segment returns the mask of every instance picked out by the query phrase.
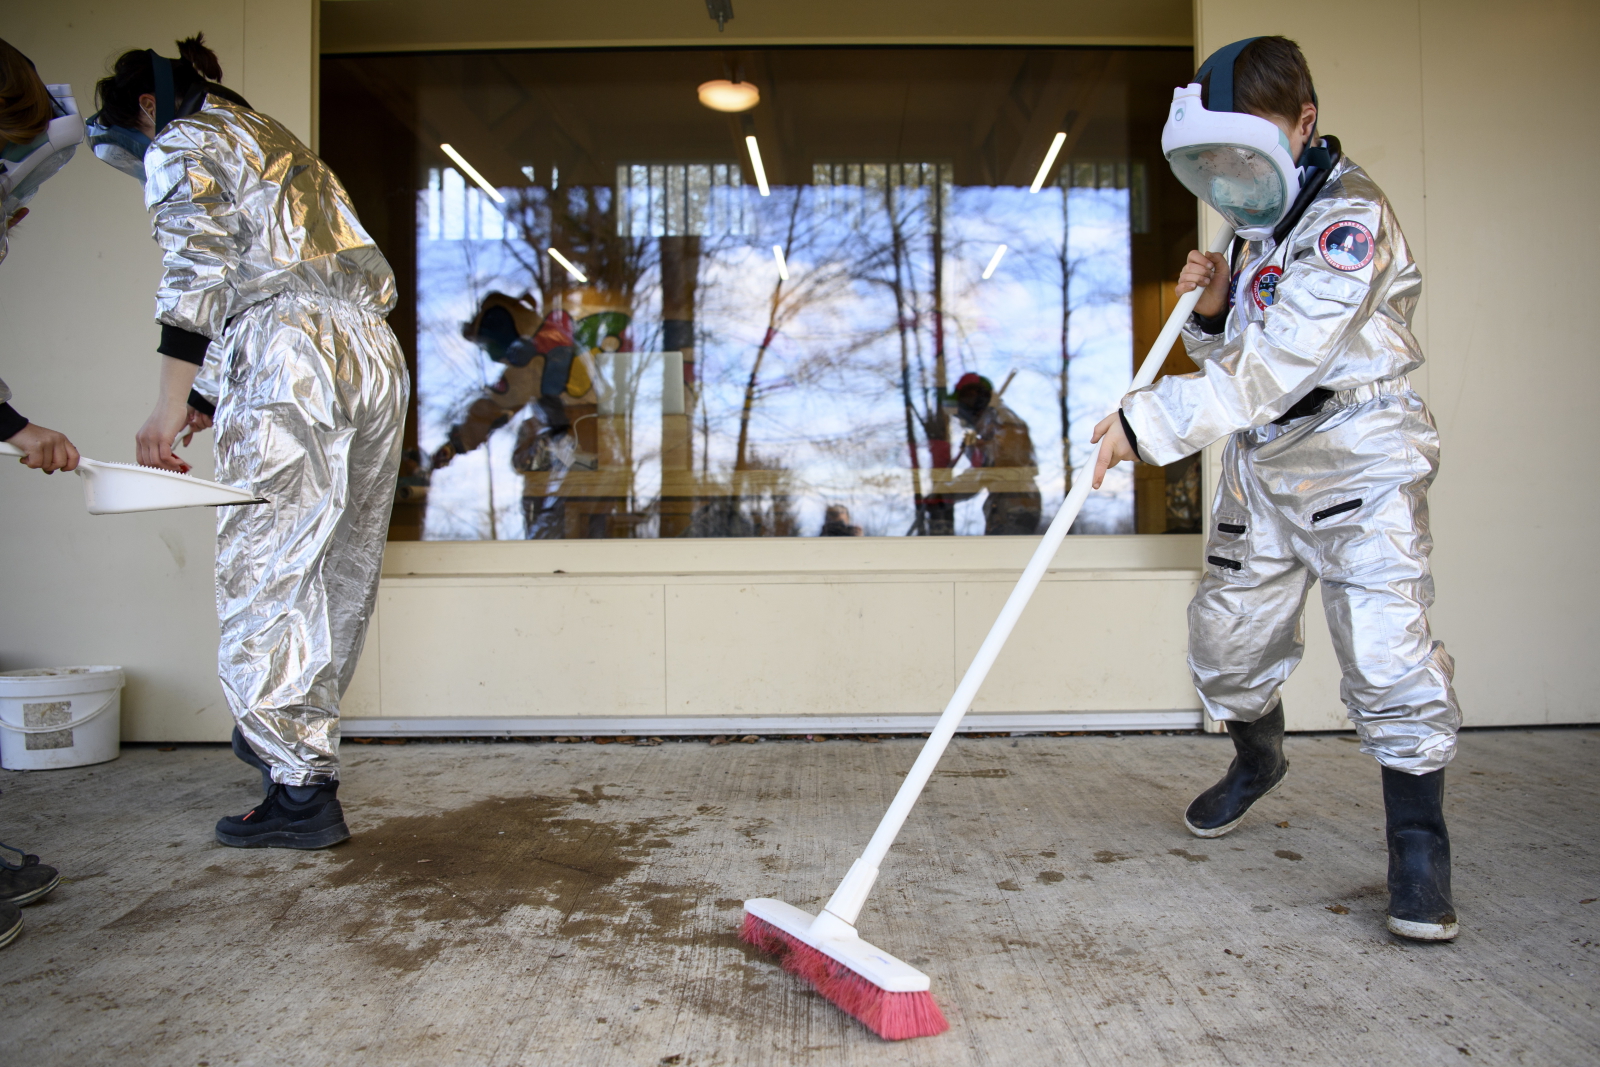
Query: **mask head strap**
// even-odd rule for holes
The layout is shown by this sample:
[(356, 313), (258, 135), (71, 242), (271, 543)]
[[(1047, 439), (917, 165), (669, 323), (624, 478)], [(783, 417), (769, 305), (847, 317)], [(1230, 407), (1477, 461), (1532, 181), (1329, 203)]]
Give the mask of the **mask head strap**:
[(1313, 137), (1306, 145), (1296, 165), (1311, 168), (1318, 170), (1326, 170), (1331, 169), (1333, 162), (1333, 153), (1325, 146), (1315, 143), (1317, 138)]
[(1207, 110), (1215, 112), (1231, 112), (1235, 110), (1233, 84), (1234, 65), (1240, 53), (1258, 38), (1250, 37), (1227, 45), (1213, 53), (1202, 65), (1196, 76), (1196, 80), (1205, 83), (1206, 75), (1210, 75), (1205, 106)]
[[(1213, 53), (1202, 65), (1196, 75), (1196, 81), (1205, 83), (1206, 75), (1210, 74), (1210, 81), (1206, 89), (1206, 109), (1212, 111), (1234, 111), (1234, 67), (1239, 54), (1259, 37), (1251, 37), (1227, 45)], [(1307, 159), (1303, 156), (1298, 165), (1325, 166), (1329, 164), (1315, 158)], [(1320, 105), (1314, 87), (1311, 91), (1311, 103), (1320, 110)], [(1312, 152), (1308, 145), (1307, 153)]]
[(154, 129), (157, 136), (175, 117), (176, 104), (173, 73), (171, 60), (161, 56), (153, 50), (147, 50), (151, 58), (156, 106), (156, 114), (154, 120)]

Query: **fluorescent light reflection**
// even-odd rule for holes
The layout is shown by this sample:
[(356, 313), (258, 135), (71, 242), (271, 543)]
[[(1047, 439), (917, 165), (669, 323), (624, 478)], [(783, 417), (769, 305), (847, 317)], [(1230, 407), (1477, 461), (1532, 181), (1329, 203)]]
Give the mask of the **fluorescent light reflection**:
[(782, 247), (779, 245), (773, 245), (772, 249), (776, 262), (779, 275), (781, 280), (787, 281), (790, 277)]
[(994, 274), (998, 266), (1005, 254), (1008, 246), (1004, 244), (1000, 244), (993, 254), (991, 259), (981, 275), (982, 279), (987, 280)]
[(1048, 177), (1066, 138), (1066, 133), (1058, 131), (1055, 135), (1044, 159), (1030, 187), (1030, 193), (1038, 193)]
[(581, 283), (586, 283), (588, 280), (585, 274), (553, 246), (547, 249), (550, 256), (554, 259), (575, 279)]
[(486, 180), (482, 174), (475, 168), (451, 145), (446, 142), (439, 146), (441, 150), (455, 162), (469, 178), (475, 182), (496, 204), (505, 204), (505, 197)]
[(755, 135), (751, 134), (745, 137), (746, 144), (761, 197), (770, 196), (770, 190), (760, 151)]

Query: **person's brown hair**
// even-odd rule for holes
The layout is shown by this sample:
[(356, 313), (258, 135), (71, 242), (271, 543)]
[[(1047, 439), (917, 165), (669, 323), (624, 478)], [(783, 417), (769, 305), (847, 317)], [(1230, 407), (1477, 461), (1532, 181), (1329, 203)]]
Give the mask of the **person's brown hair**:
[[(1235, 61), (1233, 75), (1234, 108), (1238, 111), (1284, 119), (1293, 122), (1298, 121), (1304, 104), (1317, 102), (1313, 81), (1305, 57), (1296, 42), (1280, 36), (1267, 36), (1255, 39), (1240, 52)], [(1211, 77), (1208, 73), (1203, 87), (1208, 91)]]
[(19, 50), (0, 39), (0, 140), (26, 145), (40, 136), (54, 116), (51, 98), (30, 61)]
[[(114, 62), (111, 74), (97, 83), (96, 93), (103, 122), (108, 125), (136, 127), (140, 118), (139, 96), (154, 92), (154, 72), (149, 50), (126, 51)], [(217, 55), (205, 44), (203, 33), (177, 42), (180, 58), (172, 62), (174, 93), (179, 101), (197, 84), (203, 82), (220, 82), (223, 75)]]

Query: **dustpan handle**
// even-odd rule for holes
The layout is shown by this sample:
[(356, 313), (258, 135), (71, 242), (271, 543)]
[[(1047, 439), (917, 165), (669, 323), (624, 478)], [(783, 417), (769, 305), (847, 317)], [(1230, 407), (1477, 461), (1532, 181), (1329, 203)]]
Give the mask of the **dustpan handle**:
[[(1091, 453), (1087, 471), (1074, 478), (1072, 489), (1055, 516), (920, 753), (867, 846), (824, 910), (853, 925), (877, 875), (878, 869), (1033, 594), (1060, 547), (1091, 490), (1091, 473), (1096, 453)], [(1143, 388), (1153, 382), (1203, 292), (1199, 287), (1181, 296), (1132, 382), (1131, 389)], [(1210, 247), (1212, 252), (1225, 253), (1233, 240), (1233, 229), (1223, 226)]]
[[(0, 441), (0, 456), (13, 456), (22, 458), (28, 455), (25, 451), (5, 441)], [(80, 467), (85, 466), (93, 466), (96, 461), (80, 455), (79, 462)]]

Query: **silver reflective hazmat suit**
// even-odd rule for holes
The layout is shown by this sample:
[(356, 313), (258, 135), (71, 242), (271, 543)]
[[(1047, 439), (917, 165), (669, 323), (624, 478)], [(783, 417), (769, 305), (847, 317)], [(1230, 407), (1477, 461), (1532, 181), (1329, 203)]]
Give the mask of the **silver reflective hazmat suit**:
[(216, 478), (271, 503), (218, 510), (217, 569), (221, 681), (235, 721), (280, 784), (309, 785), (338, 778), (338, 703), (353, 674), (373, 607), (394, 492), (409, 385), (404, 357), (384, 318), (397, 301), (392, 271), (359, 221), (343, 187), (322, 161), (278, 122), (212, 96), (201, 111), (167, 126), (145, 154), (146, 200), (165, 267), (157, 300), (157, 321), (212, 339), (197, 390), (215, 393)]
[[(1271, 709), (1302, 654), (1301, 616), (1312, 582), (1322, 581), (1324, 608), (1342, 671), (1341, 695), (1366, 751), (1388, 767), (1419, 774), (1441, 769), (1453, 758), (1460, 715), (1452, 687), (1453, 661), (1430, 633), (1426, 612), (1433, 599), (1426, 492), (1438, 469), (1438, 438), (1431, 416), (1405, 376), (1424, 361), (1409, 324), (1421, 289), (1420, 274), (1384, 194), (1359, 167), (1343, 159), (1282, 244), (1267, 240), (1246, 245), (1222, 333), (1210, 335), (1192, 319), (1183, 336), (1200, 372), (1165, 378), (1124, 398), (1122, 409), (1145, 462), (1168, 464), (1228, 435), (1206, 547), (1206, 570), (1189, 611), (1189, 667), (1205, 708), (1215, 719), (1253, 721)], [(1314, 388), (1329, 391), (1318, 411), (1283, 419)]]

